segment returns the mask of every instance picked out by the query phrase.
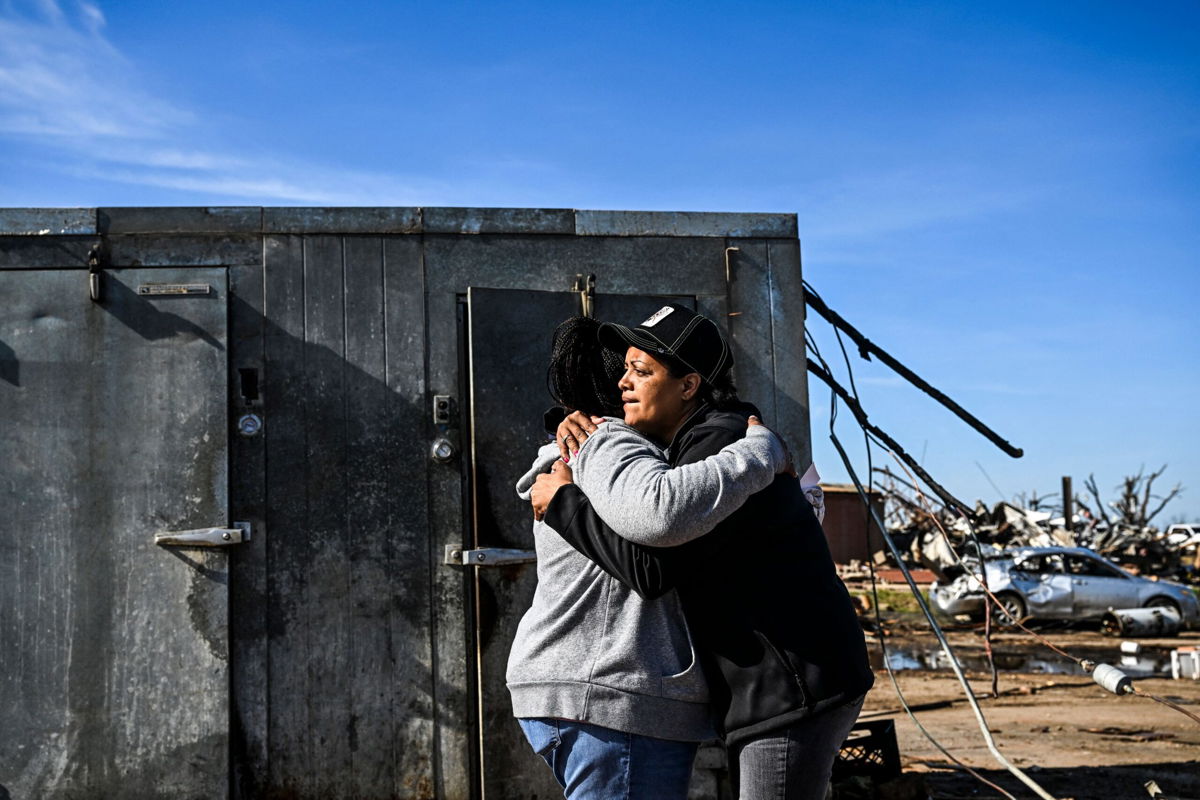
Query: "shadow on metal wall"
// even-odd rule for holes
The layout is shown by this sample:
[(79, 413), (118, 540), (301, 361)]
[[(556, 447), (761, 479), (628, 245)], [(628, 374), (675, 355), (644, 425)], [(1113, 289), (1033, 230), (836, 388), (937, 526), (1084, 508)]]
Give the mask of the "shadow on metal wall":
[[(20, 363), (16, 356), (15, 352), (9, 345), (0, 340), (0, 379), (14, 386), (20, 387)], [(0, 800), (4, 800), (1, 796)]]
[[(237, 552), (231, 567), (232, 710), (233, 797), (435, 797), (439, 772), (468, 766), (438, 764), (436, 741), (439, 730), (470, 730), (474, 703), (461, 689), (436, 684), (433, 570), (440, 568), (431, 551), (426, 490), (427, 411), (388, 386), (389, 357), (382, 339), (360, 318), (307, 318), (298, 336), (230, 293), (231, 359), (241, 364), (247, 347), (263, 347), (261, 395), (251, 400), (236, 383), (231, 388), (234, 424), (240, 412), (259, 411), (263, 432), (254, 438), (236, 437), (231, 448), (232, 504), (252, 508), (265, 518), (266, 535)], [(261, 476), (247, 479), (244, 471), (261, 467)], [(254, 334), (239, 342), (237, 330)]]

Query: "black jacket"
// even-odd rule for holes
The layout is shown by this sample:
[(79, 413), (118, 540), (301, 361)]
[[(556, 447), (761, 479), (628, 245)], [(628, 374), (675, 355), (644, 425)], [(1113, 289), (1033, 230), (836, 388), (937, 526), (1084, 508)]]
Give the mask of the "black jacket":
[[(847, 591), (836, 573), (823, 532), (795, 477), (781, 475), (708, 534), (676, 548), (648, 548), (620, 538), (595, 513), (583, 492), (574, 484), (561, 487), (547, 509), (545, 521), (584, 555), (643, 596), (654, 597), (676, 587), (709, 680), (713, 704), (730, 745), (857, 699), (871, 687), (874, 677), (867, 660), (863, 634)], [(673, 466), (700, 461), (745, 435), (747, 414), (756, 412), (747, 404), (742, 414), (703, 407), (686, 422), (667, 451)]]

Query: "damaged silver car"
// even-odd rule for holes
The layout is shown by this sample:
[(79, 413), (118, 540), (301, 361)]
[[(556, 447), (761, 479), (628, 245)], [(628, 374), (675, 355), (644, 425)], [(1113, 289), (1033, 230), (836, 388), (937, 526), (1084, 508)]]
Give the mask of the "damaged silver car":
[[(1173, 608), (1180, 614), (1183, 626), (1200, 629), (1200, 602), (1189, 588), (1170, 581), (1152, 580), (1131, 574), (1089, 549), (1058, 547), (1022, 547), (990, 554), (984, 557), (988, 587), (1009, 615), (1017, 619), (1098, 620), (1110, 609), (1119, 609), (1160, 606)], [(985, 595), (978, 574), (978, 562), (968, 563), (971, 569), (950, 582), (935, 582), (930, 588), (930, 600), (936, 610), (947, 616), (965, 615), (981, 619), (985, 605)], [(993, 619), (1007, 625), (1008, 617), (993, 605)]]

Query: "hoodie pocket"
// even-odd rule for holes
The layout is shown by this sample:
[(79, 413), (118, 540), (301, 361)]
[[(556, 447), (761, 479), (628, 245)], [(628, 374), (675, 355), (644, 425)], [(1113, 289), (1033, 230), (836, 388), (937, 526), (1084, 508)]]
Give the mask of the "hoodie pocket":
[(685, 621), (682, 627), (686, 638), (688, 650), (688, 663), (684, 669), (676, 673), (662, 676), (661, 693), (663, 697), (683, 701), (703, 703), (709, 700), (708, 684), (700, 662), (693, 638)]
[(707, 682), (699, 661), (693, 649), (693, 660), (685, 670), (671, 675), (662, 676), (661, 692), (663, 697), (671, 699), (700, 703), (707, 702), (709, 698)]

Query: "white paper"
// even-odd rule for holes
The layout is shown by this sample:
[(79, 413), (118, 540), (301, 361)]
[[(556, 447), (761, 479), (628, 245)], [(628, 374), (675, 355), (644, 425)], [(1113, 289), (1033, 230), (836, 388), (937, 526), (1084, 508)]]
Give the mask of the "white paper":
[(810, 465), (800, 480), (802, 488), (807, 489), (817, 486), (821, 480), (814, 463)]

